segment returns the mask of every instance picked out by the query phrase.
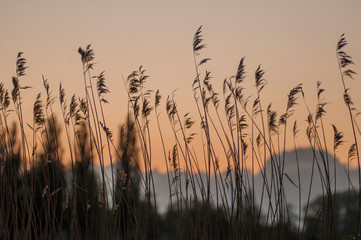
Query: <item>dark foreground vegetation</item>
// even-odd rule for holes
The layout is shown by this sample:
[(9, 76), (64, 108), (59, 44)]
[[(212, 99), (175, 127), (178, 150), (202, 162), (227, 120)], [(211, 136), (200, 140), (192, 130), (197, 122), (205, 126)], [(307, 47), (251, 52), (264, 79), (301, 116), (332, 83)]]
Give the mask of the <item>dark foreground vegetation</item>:
[[(324, 120), (326, 103), (322, 99), (323, 88), (317, 83), (318, 101), (315, 114), (308, 110), (306, 132), (310, 147), (314, 153), (312, 161), (312, 177), (309, 185), (301, 188), (312, 189), (312, 178), (319, 178), (322, 184), (320, 195), (316, 200), (310, 201), (310, 195), (301, 196), (300, 171), (292, 179), (284, 172), (286, 143), (294, 143), (298, 171), (300, 165), (297, 155), (297, 122), (292, 118), (296, 101), (303, 102), (308, 109), (301, 84), (289, 91), (286, 110), (279, 115), (262, 101), (262, 91), (266, 84), (263, 71), (260, 67), (256, 70), (254, 79), (257, 93), (253, 100), (246, 95), (243, 85), (245, 78), (245, 58), (241, 59), (235, 75), (224, 80), (223, 95), (213, 89), (210, 71), (203, 71), (209, 58), (200, 58), (204, 46), (200, 27), (193, 38), (193, 49), (196, 74), (193, 83), (194, 98), (198, 111), (198, 120), (191, 119), (188, 113), (183, 114), (178, 111), (175, 95), (168, 96), (165, 102), (167, 115), (174, 137), (174, 148), (166, 149), (159, 120), (161, 116), (159, 108), (162, 99), (159, 91), (150, 91), (144, 86), (148, 77), (142, 67), (132, 73), (124, 80), (128, 95), (128, 115), (117, 136), (120, 140), (114, 141), (112, 132), (107, 126), (107, 115), (103, 110), (108, 90), (103, 72), (96, 76), (92, 76), (94, 53), (90, 46), (78, 49), (83, 66), (84, 97), (71, 96), (69, 103), (61, 84), (56, 95), (51, 92), (48, 79), (42, 78), (46, 94), (36, 96), (33, 111), (33, 119), (23, 120), (22, 103), (22, 92), (28, 88), (25, 84), (26, 61), (21, 51), (17, 57), (15, 75), (12, 79), (13, 88), (10, 92), (0, 83), (0, 106), (1, 110), (0, 135), (0, 239), (355, 239), (360, 238), (361, 180), (358, 141), (360, 135), (355, 119), (356, 113), (346, 83), (356, 74), (349, 67), (353, 64), (352, 59), (344, 50), (347, 43), (343, 34), (337, 43), (336, 52), (345, 102), (353, 132), (353, 142), (349, 148), (348, 161), (357, 161), (360, 182), (349, 182), (347, 192), (336, 193), (337, 177), (330, 166), (335, 165), (337, 149), (343, 142), (343, 134), (333, 125), (334, 137), (332, 146), (326, 144)], [(160, 215), (157, 210), (157, 201), (152, 169), (152, 145), (156, 140), (162, 143), (167, 172), (170, 204), (167, 213)], [(293, 204), (293, 212), (288, 202), (284, 186), (291, 183), (299, 190), (299, 201)], [(192, 148), (195, 123), (199, 124), (202, 133), (198, 140), (204, 142), (203, 157)], [(261, 192), (255, 192), (254, 176), (256, 168), (260, 168), (263, 181)], [(159, 129), (159, 135), (151, 135), (150, 118), (153, 126)], [(227, 162), (227, 170), (223, 173), (219, 167), (219, 161)], [(110, 161), (111, 175), (105, 172), (105, 161)], [(54, 113), (53, 104), (60, 104), (62, 113)], [(205, 178), (201, 177), (200, 166), (206, 165)], [(301, 198), (309, 200), (305, 206), (301, 206)], [(9, 119), (15, 116), (18, 122), (11, 124)], [(64, 162), (71, 162), (70, 169), (65, 169)], [(255, 201), (255, 193), (261, 196), (261, 202)], [(95, 166), (100, 166), (101, 174), (96, 174)], [(222, 151), (217, 152), (215, 145), (221, 146)], [(271, 169), (265, 167), (269, 158)], [(211, 175), (216, 181), (211, 187)], [(349, 164), (345, 173), (349, 173)], [(30, 129), (32, 134), (25, 134)]]

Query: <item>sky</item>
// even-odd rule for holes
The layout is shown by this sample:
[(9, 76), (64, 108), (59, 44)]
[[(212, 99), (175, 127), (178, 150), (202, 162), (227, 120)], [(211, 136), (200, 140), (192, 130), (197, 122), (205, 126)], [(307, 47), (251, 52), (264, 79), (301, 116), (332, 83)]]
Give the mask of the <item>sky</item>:
[[(212, 58), (201, 71), (209, 70), (212, 74), (212, 84), (221, 94), (223, 79), (235, 75), (240, 58), (245, 57), (247, 77), (245, 81), (246, 93), (252, 97), (256, 94), (254, 86), (254, 73), (260, 63), (265, 73), (264, 78), (268, 82), (262, 93), (262, 98), (266, 105), (270, 102), (276, 111), (283, 112), (286, 107), (287, 95), (291, 88), (302, 82), (307, 101), (311, 109), (315, 109), (316, 99), (316, 82), (320, 81), (326, 90), (323, 96), (328, 104), (326, 108), (327, 116), (325, 122), (328, 139), (332, 139), (331, 123), (335, 124), (345, 135), (346, 142), (339, 153), (341, 161), (345, 162), (348, 148), (352, 143), (352, 135), (347, 110), (343, 101), (343, 91), (335, 52), (336, 44), (341, 34), (345, 33), (349, 44), (345, 50), (353, 57), (355, 64), (353, 70), (361, 74), (361, 2), (357, 0), (300, 1), (119, 1), (14, 1), (0, 0), (0, 79), (8, 89), (12, 89), (11, 78), (15, 73), (15, 63), (17, 52), (22, 51), (27, 61), (28, 68), (21, 84), (33, 87), (23, 92), (25, 120), (32, 121), (32, 106), (38, 92), (43, 91), (41, 75), (49, 80), (53, 95), (57, 96), (60, 82), (63, 86), (69, 99), (72, 94), (84, 96), (81, 61), (77, 49), (91, 43), (95, 53), (95, 67), (91, 74), (96, 75), (104, 71), (108, 87), (111, 92), (107, 98), (110, 103), (105, 108), (105, 114), (108, 118), (109, 127), (113, 130), (115, 137), (120, 124), (124, 121), (127, 110), (127, 94), (122, 80), (141, 65), (150, 77), (147, 81), (146, 87), (155, 91), (159, 89), (163, 97), (161, 107), (161, 125), (165, 133), (166, 145), (169, 150), (174, 142), (166, 115), (164, 100), (175, 90), (175, 98), (178, 103), (179, 111), (184, 114), (189, 112), (199, 124), (199, 120), (192, 90), (192, 83), (196, 75), (193, 60), (192, 45), (193, 35), (199, 26), (203, 25), (203, 37), (207, 47), (202, 53), (202, 57)], [(298, 120), (300, 127), (298, 145), (305, 147), (307, 142), (303, 125), (308, 114), (304, 105), (300, 103), (292, 121)], [(360, 77), (356, 76), (353, 81), (346, 81), (357, 110), (361, 106)], [(159, 140), (155, 140), (153, 146), (153, 167), (165, 171)], [(153, 115), (151, 122), (153, 139), (159, 139)], [(200, 144), (200, 132), (195, 140), (195, 147)]]

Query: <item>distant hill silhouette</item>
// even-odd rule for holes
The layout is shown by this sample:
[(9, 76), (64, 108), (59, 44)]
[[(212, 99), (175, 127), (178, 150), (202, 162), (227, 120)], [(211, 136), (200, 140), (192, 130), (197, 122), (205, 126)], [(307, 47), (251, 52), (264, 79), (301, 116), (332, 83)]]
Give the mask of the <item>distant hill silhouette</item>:
[[(297, 153), (299, 162), (300, 177), (301, 195), (301, 206), (303, 207), (307, 202), (310, 186), (312, 174), (312, 166), (314, 163), (313, 176), (310, 197), (310, 202), (322, 193), (326, 194), (326, 191), (321, 183), (321, 175), (325, 177), (325, 172), (320, 153), (316, 150), (314, 154), (311, 148), (303, 148), (297, 149)], [(287, 202), (294, 210), (298, 208), (299, 198), (297, 162), (296, 159), (296, 151), (288, 151), (285, 153), (284, 172), (285, 175), (283, 181)], [(336, 191), (341, 192), (348, 189), (349, 177), (355, 188), (358, 188), (358, 173), (357, 169), (350, 169), (348, 179), (347, 172), (347, 166), (340, 163), (339, 159), (336, 158), (335, 166), (336, 168), (336, 177), (335, 179), (334, 164), (334, 159), (332, 155), (328, 154), (325, 158), (326, 162), (328, 158), (330, 177), (330, 181), (332, 193), (334, 193), (334, 185), (336, 180)], [(255, 178), (256, 199), (259, 201), (263, 182), (262, 174), (259, 172)], [(267, 160), (266, 170), (267, 180), (271, 179), (271, 174), (272, 164), (270, 160)], [(283, 155), (274, 157), (277, 159), (282, 159)], [(314, 161), (314, 156), (316, 157)]]
[[(313, 161), (314, 163), (314, 168), (313, 179), (310, 197), (311, 201), (321, 194), (323, 190), (320, 175), (320, 170), (324, 176), (325, 174), (321, 158), (320, 153), (315, 151), (316, 158), (315, 162), (313, 160), (314, 155), (312, 149), (308, 148), (297, 149), (297, 151), (299, 162), (301, 186), (301, 203), (302, 207), (306, 204), (310, 185)], [(284, 188), (288, 204), (294, 208), (298, 208), (298, 180), (296, 156), (296, 151), (288, 151), (285, 153), (284, 174)], [(154, 170), (153, 174), (158, 211), (162, 213), (166, 212), (169, 202), (169, 195), (167, 174)], [(334, 182), (336, 181), (336, 188), (338, 192), (340, 192), (348, 189), (348, 178), (346, 172), (347, 168), (348, 167), (340, 163), (338, 159), (336, 159), (336, 180), (334, 174), (334, 159), (332, 155), (328, 154), (331, 187), (333, 192), (334, 186)], [(254, 177), (255, 187), (255, 197), (258, 204), (260, 203), (263, 181), (262, 173), (260, 172)], [(351, 181), (355, 188), (358, 188), (358, 173), (357, 169), (350, 169), (349, 176)], [(211, 191), (214, 202), (216, 202), (216, 188), (214, 175), (211, 179)], [(266, 166), (266, 173), (268, 181), (270, 181), (272, 165), (269, 159)], [(109, 179), (108, 184), (110, 184), (111, 169), (110, 166), (106, 166), (105, 171)], [(206, 176), (203, 171), (200, 175), (205, 184), (206, 182)], [(185, 182), (184, 175), (182, 175), (182, 180), (183, 190), (185, 193)], [(100, 170), (99, 166), (94, 166), (95, 170), (100, 177)], [(197, 195), (201, 196), (199, 189), (197, 189)], [(226, 175), (225, 171), (222, 175), (224, 180)], [(280, 158), (280, 156), (276, 156), (276, 160)], [(188, 193), (192, 195), (192, 190)], [(264, 204), (263, 209), (267, 207)], [(231, 196), (228, 193), (228, 198)], [(317, 163), (319, 164), (320, 168), (318, 167)]]

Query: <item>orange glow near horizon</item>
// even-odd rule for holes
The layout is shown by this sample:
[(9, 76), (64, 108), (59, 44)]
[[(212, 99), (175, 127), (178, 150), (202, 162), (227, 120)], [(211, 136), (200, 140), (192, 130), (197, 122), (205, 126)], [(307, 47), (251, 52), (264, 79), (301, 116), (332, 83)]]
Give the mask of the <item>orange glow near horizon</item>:
[[(250, 109), (256, 96), (254, 73), (260, 63), (265, 72), (264, 79), (268, 82), (261, 94), (264, 111), (271, 102), (272, 109), (277, 111), (278, 117), (285, 112), (289, 90), (302, 82), (309, 111), (315, 112), (317, 101), (316, 83), (321, 80), (324, 90), (323, 101), (327, 103), (324, 121), (328, 148), (331, 155), (333, 138), (332, 123), (345, 134), (345, 142), (336, 154), (346, 165), (348, 149), (353, 142), (350, 120), (343, 98), (343, 90), (335, 52), (337, 40), (344, 32), (349, 43), (345, 51), (354, 58), (355, 65), (351, 68), (361, 75), (361, 23), (360, 19), (361, 3), (357, 1), (342, 2), (334, 0), (325, 2), (296, 2), (282, 1), (277, 4), (268, 2), (234, 1), (225, 3), (209, 1), (205, 2), (184, 1), (178, 2), (158, 1), (154, 2), (82, 1), (48, 2), (10, 1), (2, 4), (0, 15), (2, 33), (0, 52), (0, 77), (8, 91), (12, 89), (11, 78), (15, 73), (16, 54), (21, 50), (27, 60), (26, 76), (21, 78), (21, 85), (33, 87), (22, 92), (25, 123), (32, 124), (32, 111), (37, 92), (43, 92), (42, 75), (49, 80), (51, 90), (55, 100), (54, 109), (60, 121), (61, 114), (58, 100), (59, 82), (65, 88), (68, 104), (73, 93), (84, 98), (84, 91), (81, 61), (77, 49), (91, 43), (95, 53), (95, 64), (92, 75), (105, 71), (106, 82), (110, 92), (106, 97), (109, 102), (104, 108), (106, 119), (117, 144), (120, 124), (125, 122), (128, 105), (127, 94), (122, 80), (142, 64), (148, 77), (145, 87), (153, 91), (151, 101), (153, 107), (155, 91), (159, 88), (162, 98), (158, 113), (167, 154), (176, 142), (166, 114), (165, 101), (176, 89), (174, 97), (181, 117), (189, 112), (196, 124), (187, 133), (196, 132), (192, 147), (198, 158), (200, 169), (204, 170), (200, 122), (192, 90), (192, 83), (196, 76), (193, 59), (192, 46), (193, 35), (199, 26), (203, 25), (203, 38), (208, 47), (202, 51), (200, 58), (212, 58), (201, 69), (201, 74), (211, 70), (211, 81), (221, 100), (220, 109), (221, 119), (225, 122), (224, 101), (222, 94), (223, 80), (236, 74), (239, 61), (244, 55), (247, 75), (244, 85), (246, 95), (250, 97)], [(150, 118), (152, 153), (152, 167), (162, 172), (166, 170), (164, 156), (154, 111)], [(299, 98), (294, 114), (288, 124), (288, 133), (291, 141), (293, 124), (296, 119), (300, 130), (297, 139), (297, 147), (308, 147), (308, 141), (305, 135), (307, 112), (303, 99)], [(353, 81), (346, 80), (355, 107), (359, 110), (361, 103), (361, 95), (357, 93), (361, 87), (360, 77), (356, 76)], [(225, 153), (213, 130), (215, 152), (222, 170), (226, 169)], [(293, 149), (293, 142), (286, 142), (286, 149)], [(64, 155), (68, 154), (67, 145), (63, 143)], [(361, 124), (360, 117), (356, 117), (356, 123)], [(248, 166), (252, 156), (248, 154)], [(247, 139), (252, 136), (249, 129)]]

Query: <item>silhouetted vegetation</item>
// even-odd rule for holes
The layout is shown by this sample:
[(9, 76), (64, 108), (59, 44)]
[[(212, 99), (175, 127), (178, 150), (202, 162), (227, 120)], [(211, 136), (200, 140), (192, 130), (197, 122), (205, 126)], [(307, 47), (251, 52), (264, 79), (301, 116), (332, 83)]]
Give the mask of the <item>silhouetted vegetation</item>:
[[(344, 94), (344, 98), (353, 132), (353, 141), (349, 149), (348, 161), (357, 160), (359, 175), (358, 186), (349, 179), (348, 192), (336, 193), (336, 154), (338, 147), (344, 143), (342, 132), (332, 125), (334, 133), (333, 146), (327, 145), (325, 131), (326, 102), (321, 98), (324, 90), (318, 81), (316, 112), (310, 112), (301, 83), (297, 85), (288, 93), (286, 109), (280, 114), (274, 111), (271, 104), (265, 105), (262, 99), (262, 90), (266, 87), (265, 72), (260, 66), (255, 70), (254, 81), (257, 95), (253, 98), (247, 94), (243, 85), (246, 78), (245, 58), (241, 59), (234, 76), (224, 79), (222, 96), (213, 88), (211, 73), (205, 67), (210, 58), (201, 57), (205, 46), (201, 26), (196, 32), (193, 39), (193, 53), (196, 74), (192, 84), (198, 117), (194, 120), (189, 113), (180, 113), (174, 93), (165, 99), (165, 109), (174, 141), (172, 149), (166, 149), (160, 123), (162, 98), (159, 89), (155, 93), (145, 86), (149, 77), (142, 66), (123, 79), (128, 95), (128, 105), (123, 110), (129, 114), (119, 130), (119, 140), (114, 141), (113, 132), (109, 129), (103, 105), (108, 103), (105, 73), (93, 76), (95, 54), (90, 45), (78, 50), (81, 58), (84, 84), (84, 97), (72, 95), (68, 104), (65, 90), (60, 83), (58, 96), (53, 96), (47, 79), (42, 77), (46, 97), (39, 93), (35, 98), (32, 121), (24, 121), (22, 95), (30, 86), (23, 84), (28, 63), (20, 51), (17, 56), (15, 74), (12, 78), (13, 89), (8, 92), (0, 82), (0, 177), (1, 181), (0, 198), (0, 239), (331, 239), (360, 238), (361, 180), (358, 140), (360, 136), (355, 119), (356, 113), (346, 82), (357, 74), (350, 68), (353, 63), (352, 58), (344, 50), (347, 42), (343, 34), (337, 43), (336, 52)], [(168, 211), (162, 215), (157, 210), (156, 186), (154, 182), (152, 145), (159, 137), (152, 135), (150, 121), (155, 118), (163, 150), (164, 161), (167, 171), (169, 198)], [(300, 164), (297, 153), (297, 135), (299, 131), (297, 121), (292, 118), (299, 100), (303, 101), (308, 112), (306, 134), (313, 154), (310, 185), (301, 187)], [(293, 142), (296, 155), (297, 176), (290, 176), (285, 172), (286, 142)], [(287, 199), (286, 184), (291, 184), (298, 189), (298, 201), (292, 210)], [(203, 142), (203, 154), (195, 151), (192, 144), (196, 136), (194, 127), (197, 123), (202, 133), (198, 140)], [(317, 175), (321, 182), (320, 196), (314, 200), (310, 199), (313, 178)], [(256, 193), (255, 172), (258, 167), (262, 178), (261, 191)], [(301, 188), (309, 190), (305, 207), (301, 203)], [(61, 113), (54, 113), (53, 105), (60, 103)], [(220, 169), (219, 162), (227, 162), (227, 170)], [(17, 122), (9, 126), (10, 116), (16, 117)], [(260, 202), (256, 201), (255, 194), (260, 194)], [(200, 170), (201, 165), (206, 167), (203, 174)], [(349, 165), (345, 174), (349, 177)], [(58, 123), (61, 114), (62, 124)]]
[[(360, 232), (360, 229), (357, 230), (358, 214), (358, 205), (357, 192), (354, 191), (350, 192), (346, 192), (338, 193), (334, 194), (334, 202), (335, 206), (332, 217), (329, 216), (330, 212), (326, 210), (328, 209), (327, 203), (323, 197), (319, 197), (309, 204), (310, 212), (306, 219), (306, 230), (304, 234), (305, 239), (324, 239), (329, 238), (340, 239), (344, 239), (344, 237), (351, 237), (356, 232)], [(334, 219), (334, 228), (332, 233), (333, 234), (329, 235), (328, 230), (330, 226), (329, 219)]]

